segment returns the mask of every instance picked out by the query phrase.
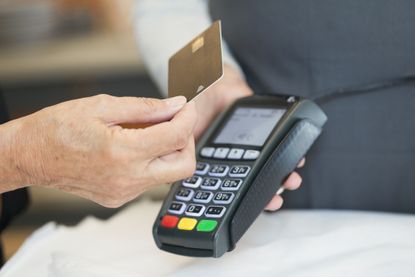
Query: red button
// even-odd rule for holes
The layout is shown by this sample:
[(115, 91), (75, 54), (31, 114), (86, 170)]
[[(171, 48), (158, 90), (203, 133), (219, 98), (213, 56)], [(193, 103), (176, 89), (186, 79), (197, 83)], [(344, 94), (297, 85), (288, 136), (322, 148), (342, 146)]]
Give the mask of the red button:
[(179, 218), (175, 216), (168, 215), (164, 215), (161, 222), (161, 226), (165, 227), (166, 228), (174, 228), (177, 224), (179, 220)]

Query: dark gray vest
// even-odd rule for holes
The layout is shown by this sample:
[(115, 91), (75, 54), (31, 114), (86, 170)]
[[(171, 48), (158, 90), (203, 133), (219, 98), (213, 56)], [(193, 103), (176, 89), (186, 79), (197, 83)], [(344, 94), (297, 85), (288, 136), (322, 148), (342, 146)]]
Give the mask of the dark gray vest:
[(323, 135), (307, 157), (307, 165), (301, 173), (305, 182), (300, 190), (285, 195), (286, 208), (331, 208), (381, 210), (415, 213), (415, 82), (403, 81), (396, 83), (391, 81), (415, 75), (415, 0), (390, 1), (386, 0), (313, 0), (309, 1), (295, 0), (210, 0), (210, 8), (213, 19), (222, 19), (224, 37), (247, 76), (248, 81), (256, 93), (268, 93), (298, 95), (314, 99), (330, 95), (334, 92), (356, 90), (373, 87), (372, 93), (360, 94), (345, 93), (341, 96), (319, 101), (329, 118)]

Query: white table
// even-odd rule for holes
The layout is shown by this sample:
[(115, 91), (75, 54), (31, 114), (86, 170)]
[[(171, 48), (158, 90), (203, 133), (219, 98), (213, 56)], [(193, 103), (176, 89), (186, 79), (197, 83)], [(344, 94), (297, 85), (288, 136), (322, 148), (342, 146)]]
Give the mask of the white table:
[(56, 276), (60, 277), (79, 276), (210, 276), (282, 276), (286, 277), (309, 276), (415, 276), (415, 216), (380, 213), (339, 211), (282, 211), (277, 213), (261, 215), (238, 244), (235, 250), (218, 259), (208, 258), (192, 258), (179, 256), (160, 251), (154, 244), (151, 232), (152, 224), (160, 206), (159, 202), (142, 201), (130, 206), (109, 220), (103, 221), (92, 218), (88, 218), (75, 227), (70, 228), (49, 223), (29, 238), (20, 250), (6, 265), (0, 273), (3, 277), (20, 276)]

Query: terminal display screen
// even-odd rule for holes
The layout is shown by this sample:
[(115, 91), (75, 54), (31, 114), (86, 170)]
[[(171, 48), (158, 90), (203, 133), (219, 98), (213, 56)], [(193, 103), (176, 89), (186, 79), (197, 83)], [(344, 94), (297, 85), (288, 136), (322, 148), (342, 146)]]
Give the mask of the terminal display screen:
[(219, 134), (215, 137), (214, 143), (219, 144), (235, 144), (239, 145), (262, 146), (263, 145), (274, 128), (286, 111), (285, 109), (265, 108), (253, 108), (241, 107), (236, 109)]

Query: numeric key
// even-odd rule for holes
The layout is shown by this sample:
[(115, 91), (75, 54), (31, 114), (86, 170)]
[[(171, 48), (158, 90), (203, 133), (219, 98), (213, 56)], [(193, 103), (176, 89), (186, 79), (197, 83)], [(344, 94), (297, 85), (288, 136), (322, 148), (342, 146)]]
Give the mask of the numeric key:
[(206, 211), (205, 214), (206, 217), (213, 218), (219, 218), (223, 216), (226, 210), (226, 208), (222, 206), (209, 206)]
[(211, 169), (209, 171), (209, 175), (212, 176), (217, 177), (221, 177), (226, 176), (229, 170), (229, 167), (225, 165), (212, 165)]
[(194, 216), (198, 217), (202, 215), (205, 210), (205, 206), (202, 205), (192, 204), (188, 206), (185, 212), (186, 215), (190, 216)]
[(213, 200), (214, 203), (217, 204), (227, 204), (231, 203), (235, 195), (233, 194), (235, 193), (227, 192), (217, 192), (214, 197)]
[(194, 196), (193, 201), (197, 203), (206, 203), (210, 202), (213, 197), (213, 193), (212, 192), (202, 191), (197, 191)]
[(248, 174), (250, 170), (250, 168), (249, 166), (239, 165), (237, 166), (233, 166), (230, 171), (229, 174), (230, 177), (246, 177)]
[(221, 184), (221, 179), (217, 178), (205, 178), (202, 183), (201, 186), (202, 189), (211, 190), (217, 190)]
[(225, 191), (235, 191), (239, 189), (243, 181), (244, 180), (238, 179), (225, 179), (221, 186), (221, 189)]
[(172, 214), (176, 214), (178, 215), (183, 213), (186, 207), (187, 206), (183, 203), (179, 202), (172, 202), (169, 207), (168, 210), (168, 212)]
[(196, 166), (196, 169), (195, 174), (200, 175), (204, 175), (208, 172), (209, 168), (209, 164), (205, 163), (198, 162)]
[(185, 187), (194, 188), (198, 188), (200, 185), (202, 181), (202, 178), (198, 176), (194, 176), (189, 178), (188, 178), (182, 181), (182, 185)]
[(190, 201), (194, 194), (194, 191), (192, 189), (180, 188), (176, 193), (175, 197), (176, 197), (177, 200), (186, 201)]

